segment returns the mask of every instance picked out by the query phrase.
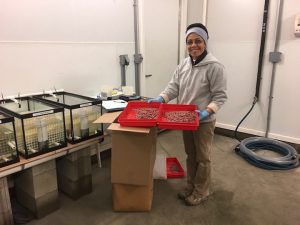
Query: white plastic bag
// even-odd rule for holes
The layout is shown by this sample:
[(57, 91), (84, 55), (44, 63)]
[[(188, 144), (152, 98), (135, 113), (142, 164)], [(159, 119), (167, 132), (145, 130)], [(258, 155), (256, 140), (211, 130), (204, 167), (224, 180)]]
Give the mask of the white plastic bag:
[(163, 153), (157, 153), (153, 171), (153, 178), (156, 179), (167, 179), (167, 172), (166, 159), (166, 155)]

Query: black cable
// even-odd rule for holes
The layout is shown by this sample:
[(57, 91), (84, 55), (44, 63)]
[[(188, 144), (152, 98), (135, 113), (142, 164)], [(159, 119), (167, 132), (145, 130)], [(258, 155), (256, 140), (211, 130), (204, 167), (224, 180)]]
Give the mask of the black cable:
[(241, 141), (237, 136), (237, 131), (239, 127), (242, 123), (247, 117), (250, 113), (254, 107), (257, 102), (258, 99), (255, 97), (254, 98), (252, 105), (250, 109), (247, 113), (242, 119), (237, 126), (234, 132), (234, 138), (236, 139), (240, 142)]
[(259, 99), (260, 84), (261, 82), (262, 72), (263, 60), (265, 45), (266, 34), (267, 30), (267, 26), (269, 10), (269, 0), (265, 0), (264, 6), (263, 17), (262, 30), (261, 37), (260, 50), (259, 54), (258, 67), (256, 85), (256, 90), (254, 99), (252, 105), (250, 109), (247, 113), (242, 119), (237, 126), (234, 132), (234, 136), (239, 142), (241, 141), (237, 136), (237, 131), (239, 127), (242, 123), (247, 117), (248, 116)]
[(269, 10), (269, 0), (265, 0), (264, 8), (263, 21), (262, 27), (261, 42), (259, 55), (258, 68), (257, 74), (256, 89), (255, 96), (257, 99), (258, 100), (259, 98), (260, 86), (262, 74), (262, 67), (264, 52), (266, 35), (267, 27), (268, 16)]

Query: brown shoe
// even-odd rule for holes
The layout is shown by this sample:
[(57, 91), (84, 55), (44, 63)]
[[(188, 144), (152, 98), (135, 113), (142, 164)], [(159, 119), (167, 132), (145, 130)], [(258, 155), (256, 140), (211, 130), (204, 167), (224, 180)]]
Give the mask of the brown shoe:
[(185, 201), (186, 205), (191, 206), (195, 206), (200, 204), (208, 199), (209, 195), (210, 194), (205, 195), (197, 193), (194, 191), (192, 194), (185, 198)]
[(178, 198), (182, 200), (186, 200), (185, 199), (192, 194), (193, 190), (194, 189), (190, 186), (185, 188), (177, 194)]

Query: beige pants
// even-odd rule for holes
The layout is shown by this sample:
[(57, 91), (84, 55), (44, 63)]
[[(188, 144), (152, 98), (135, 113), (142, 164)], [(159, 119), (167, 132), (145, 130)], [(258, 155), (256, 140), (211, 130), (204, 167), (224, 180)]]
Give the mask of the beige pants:
[(183, 137), (185, 149), (187, 156), (187, 161), (186, 159), (187, 167), (187, 179), (188, 185), (192, 185), (196, 191), (200, 194), (204, 195), (209, 193), (209, 187), (211, 180), (211, 157), (210, 157), (214, 132), (215, 125), (215, 121), (204, 123), (200, 124), (199, 128), (195, 131), (183, 131)]

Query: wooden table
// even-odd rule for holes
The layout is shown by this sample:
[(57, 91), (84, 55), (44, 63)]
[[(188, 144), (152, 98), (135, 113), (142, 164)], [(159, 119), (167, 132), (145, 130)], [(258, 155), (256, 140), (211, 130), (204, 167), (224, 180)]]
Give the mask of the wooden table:
[(13, 218), (12, 214), (10, 198), (8, 189), (7, 176), (35, 166), (46, 162), (60, 157), (77, 151), (84, 148), (88, 147), (95, 146), (97, 152), (98, 164), (101, 168), (100, 147), (100, 140), (105, 136), (102, 136), (91, 139), (75, 144), (69, 144), (65, 147), (60, 149), (43, 154), (32, 158), (26, 159), (20, 156), (20, 162), (12, 164), (5, 167), (0, 168), (0, 224), (7, 225), (13, 225)]

